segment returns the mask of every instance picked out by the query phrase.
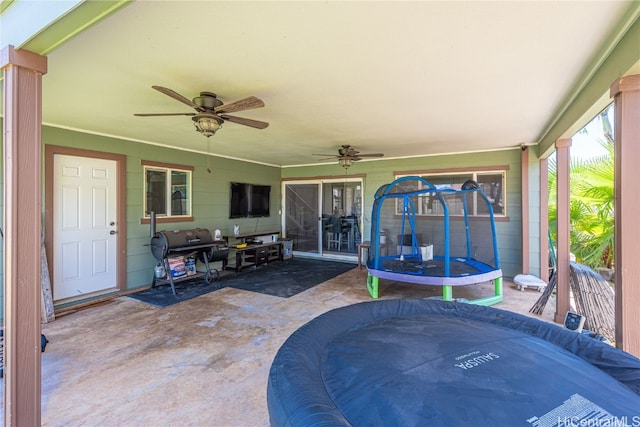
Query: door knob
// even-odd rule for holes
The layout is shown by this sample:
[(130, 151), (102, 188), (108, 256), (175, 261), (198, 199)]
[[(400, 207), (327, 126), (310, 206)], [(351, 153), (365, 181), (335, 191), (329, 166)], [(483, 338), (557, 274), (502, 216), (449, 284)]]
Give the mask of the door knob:
[(110, 235), (115, 235), (117, 232), (115, 230), (111, 230), (110, 233)]

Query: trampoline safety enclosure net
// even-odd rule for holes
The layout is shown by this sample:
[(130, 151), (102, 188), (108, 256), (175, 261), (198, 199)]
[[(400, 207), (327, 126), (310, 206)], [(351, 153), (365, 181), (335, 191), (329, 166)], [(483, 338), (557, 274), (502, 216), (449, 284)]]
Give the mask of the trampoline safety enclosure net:
[(367, 265), (368, 271), (367, 286), (372, 298), (378, 298), (378, 278), (427, 285), (443, 286), (443, 300), (453, 301), (453, 287), (490, 281), (494, 281), (494, 294), (468, 302), (484, 305), (491, 305), (502, 301), (502, 273), (500, 268), (492, 203), (487, 197), (479, 184), (471, 180), (455, 185), (435, 185), (420, 176), (405, 176), (380, 187), (376, 192), (372, 211), (371, 240)]

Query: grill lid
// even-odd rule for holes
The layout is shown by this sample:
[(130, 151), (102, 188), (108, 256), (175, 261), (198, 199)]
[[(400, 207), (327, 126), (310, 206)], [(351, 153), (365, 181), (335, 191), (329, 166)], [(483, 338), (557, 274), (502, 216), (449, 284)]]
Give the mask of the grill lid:
[(208, 229), (198, 228), (185, 230), (166, 230), (157, 232), (151, 239), (150, 245), (153, 256), (158, 260), (165, 258), (171, 253), (175, 253), (209, 249), (214, 243), (211, 233)]

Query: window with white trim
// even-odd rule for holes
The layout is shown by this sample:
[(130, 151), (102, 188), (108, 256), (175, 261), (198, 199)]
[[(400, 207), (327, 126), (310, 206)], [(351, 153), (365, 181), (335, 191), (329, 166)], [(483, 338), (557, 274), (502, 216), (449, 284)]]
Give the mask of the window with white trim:
[[(506, 177), (506, 169), (487, 170), (428, 173), (397, 174), (396, 178), (412, 175), (421, 177), (437, 187), (449, 187), (459, 190), (467, 180), (473, 180), (480, 186), (490, 202), (494, 216), (506, 217), (505, 189)], [(433, 203), (433, 197), (428, 194), (413, 196), (417, 215), (426, 216), (435, 216), (443, 214), (438, 203)], [(490, 213), (486, 203), (478, 203), (477, 197), (482, 197), (474, 194), (468, 213), (473, 216), (485, 216)], [(459, 207), (454, 200), (447, 201), (451, 204), (449, 214), (453, 216), (462, 215), (462, 201), (458, 200)], [(421, 187), (423, 184), (418, 182)]]
[(143, 162), (144, 174), (144, 218), (149, 218), (151, 212), (155, 212), (157, 218), (185, 218), (191, 216), (192, 190), (192, 168), (186, 166), (170, 165), (158, 163), (147, 162)]

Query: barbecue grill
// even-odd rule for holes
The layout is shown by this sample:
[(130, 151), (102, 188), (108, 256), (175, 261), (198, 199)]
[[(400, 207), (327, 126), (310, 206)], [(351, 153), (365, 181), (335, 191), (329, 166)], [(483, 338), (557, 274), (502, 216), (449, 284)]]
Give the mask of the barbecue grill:
[[(218, 270), (211, 270), (209, 263), (215, 261), (222, 261), (224, 266), (227, 259), (229, 250), (225, 241), (214, 241), (210, 231), (202, 228), (184, 230), (168, 230), (156, 232), (152, 238), (150, 244), (152, 255), (160, 262), (162, 262), (167, 273), (167, 279), (158, 279), (154, 277), (152, 288), (159, 281), (170, 283), (173, 294), (176, 295), (174, 280), (179, 280), (183, 278), (172, 278), (169, 263), (169, 258), (181, 256), (187, 257), (192, 256), (198, 259), (205, 264), (206, 269), (206, 273), (198, 273), (204, 275), (206, 282), (210, 283), (218, 278), (219, 274)], [(190, 279), (195, 278), (195, 275), (185, 277)]]

